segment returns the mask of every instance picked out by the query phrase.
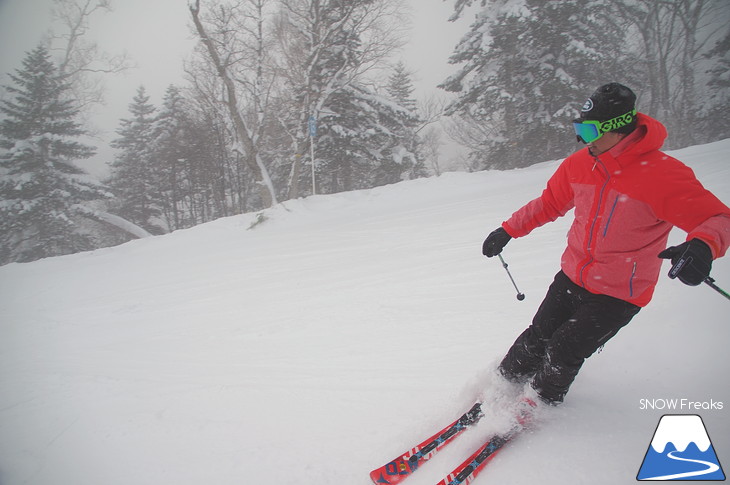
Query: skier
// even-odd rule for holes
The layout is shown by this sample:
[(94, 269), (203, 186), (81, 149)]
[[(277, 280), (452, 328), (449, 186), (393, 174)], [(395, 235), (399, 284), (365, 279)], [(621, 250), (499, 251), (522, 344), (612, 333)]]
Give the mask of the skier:
[[(511, 239), (526, 236), (534, 229), (555, 220), (575, 207), (574, 220), (567, 237), (567, 247), (562, 257), (561, 267), (528, 328), (516, 340), (498, 367), (503, 377), (514, 382), (529, 382), (542, 402), (555, 405), (562, 402), (584, 361), (609, 340), (651, 300), (658, 279), (663, 258), (671, 260), (674, 266), (669, 274), (690, 286), (700, 285), (709, 275), (713, 259), (723, 256), (730, 245), (730, 209), (701, 185), (690, 168), (659, 150), (666, 137), (666, 129), (660, 122), (635, 110), (636, 96), (629, 88), (618, 83), (609, 83), (598, 88), (583, 105), (579, 119), (574, 120), (575, 135), (587, 146), (565, 159), (549, 180), (541, 196), (525, 205), (485, 239), (482, 253), (489, 258), (498, 255)], [(670, 231), (674, 225), (689, 233), (685, 243), (665, 249)]]

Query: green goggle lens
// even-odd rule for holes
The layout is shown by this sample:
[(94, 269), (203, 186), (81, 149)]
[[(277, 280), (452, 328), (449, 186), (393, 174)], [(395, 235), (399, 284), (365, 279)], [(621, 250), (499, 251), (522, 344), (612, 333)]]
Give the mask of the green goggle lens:
[(573, 124), (576, 134), (584, 143), (589, 143), (594, 141), (598, 139), (604, 134), (600, 132), (600, 122), (593, 121), (575, 122), (574, 120)]
[(590, 143), (602, 137), (604, 133), (618, 129), (629, 124), (634, 121), (637, 113), (636, 109), (627, 113), (606, 121), (584, 120), (586, 121), (574, 121), (573, 124), (575, 132), (580, 141), (586, 143)]

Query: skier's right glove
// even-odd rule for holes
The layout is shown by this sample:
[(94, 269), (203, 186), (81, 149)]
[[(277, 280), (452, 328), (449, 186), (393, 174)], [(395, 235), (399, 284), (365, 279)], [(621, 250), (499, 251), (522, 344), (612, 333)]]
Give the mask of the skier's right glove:
[(499, 254), (512, 237), (501, 227), (490, 233), (483, 243), (482, 251), (484, 255), (490, 258)]
[(713, 259), (711, 251), (709, 246), (701, 240), (696, 237), (677, 246), (670, 247), (662, 251), (658, 256), (664, 259), (671, 259), (672, 267), (669, 272), (670, 279), (678, 278), (685, 284), (691, 286), (696, 286), (701, 284), (710, 274)]

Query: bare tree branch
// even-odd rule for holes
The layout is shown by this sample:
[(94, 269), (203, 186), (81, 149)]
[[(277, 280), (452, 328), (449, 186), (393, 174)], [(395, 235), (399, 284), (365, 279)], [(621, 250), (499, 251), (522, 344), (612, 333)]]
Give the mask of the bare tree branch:
[[(273, 185), (267, 170), (262, 161), (258, 144), (256, 122), (251, 127), (243, 118), (235, 83), (230, 71), (232, 65), (230, 61), (232, 52), (223, 50), (225, 61), (219, 50), (219, 46), (208, 33), (200, 17), (200, 0), (195, 0), (189, 7), (195, 27), (212, 63), (215, 68), (225, 87), (225, 104), (235, 129), (236, 139), (243, 145), (234, 147), (244, 158), (261, 187), (261, 194), (265, 208), (278, 203)], [(228, 47), (228, 44), (223, 44), (223, 47)]]

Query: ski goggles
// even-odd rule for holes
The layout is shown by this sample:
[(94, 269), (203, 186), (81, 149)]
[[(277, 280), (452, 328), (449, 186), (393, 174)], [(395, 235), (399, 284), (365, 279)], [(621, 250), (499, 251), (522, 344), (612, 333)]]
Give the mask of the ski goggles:
[(605, 121), (587, 120), (582, 121), (578, 120), (574, 120), (573, 125), (578, 140), (586, 143), (590, 143), (597, 140), (602, 137), (604, 133), (618, 129), (631, 123), (636, 117), (637, 112), (635, 109), (623, 115)]

